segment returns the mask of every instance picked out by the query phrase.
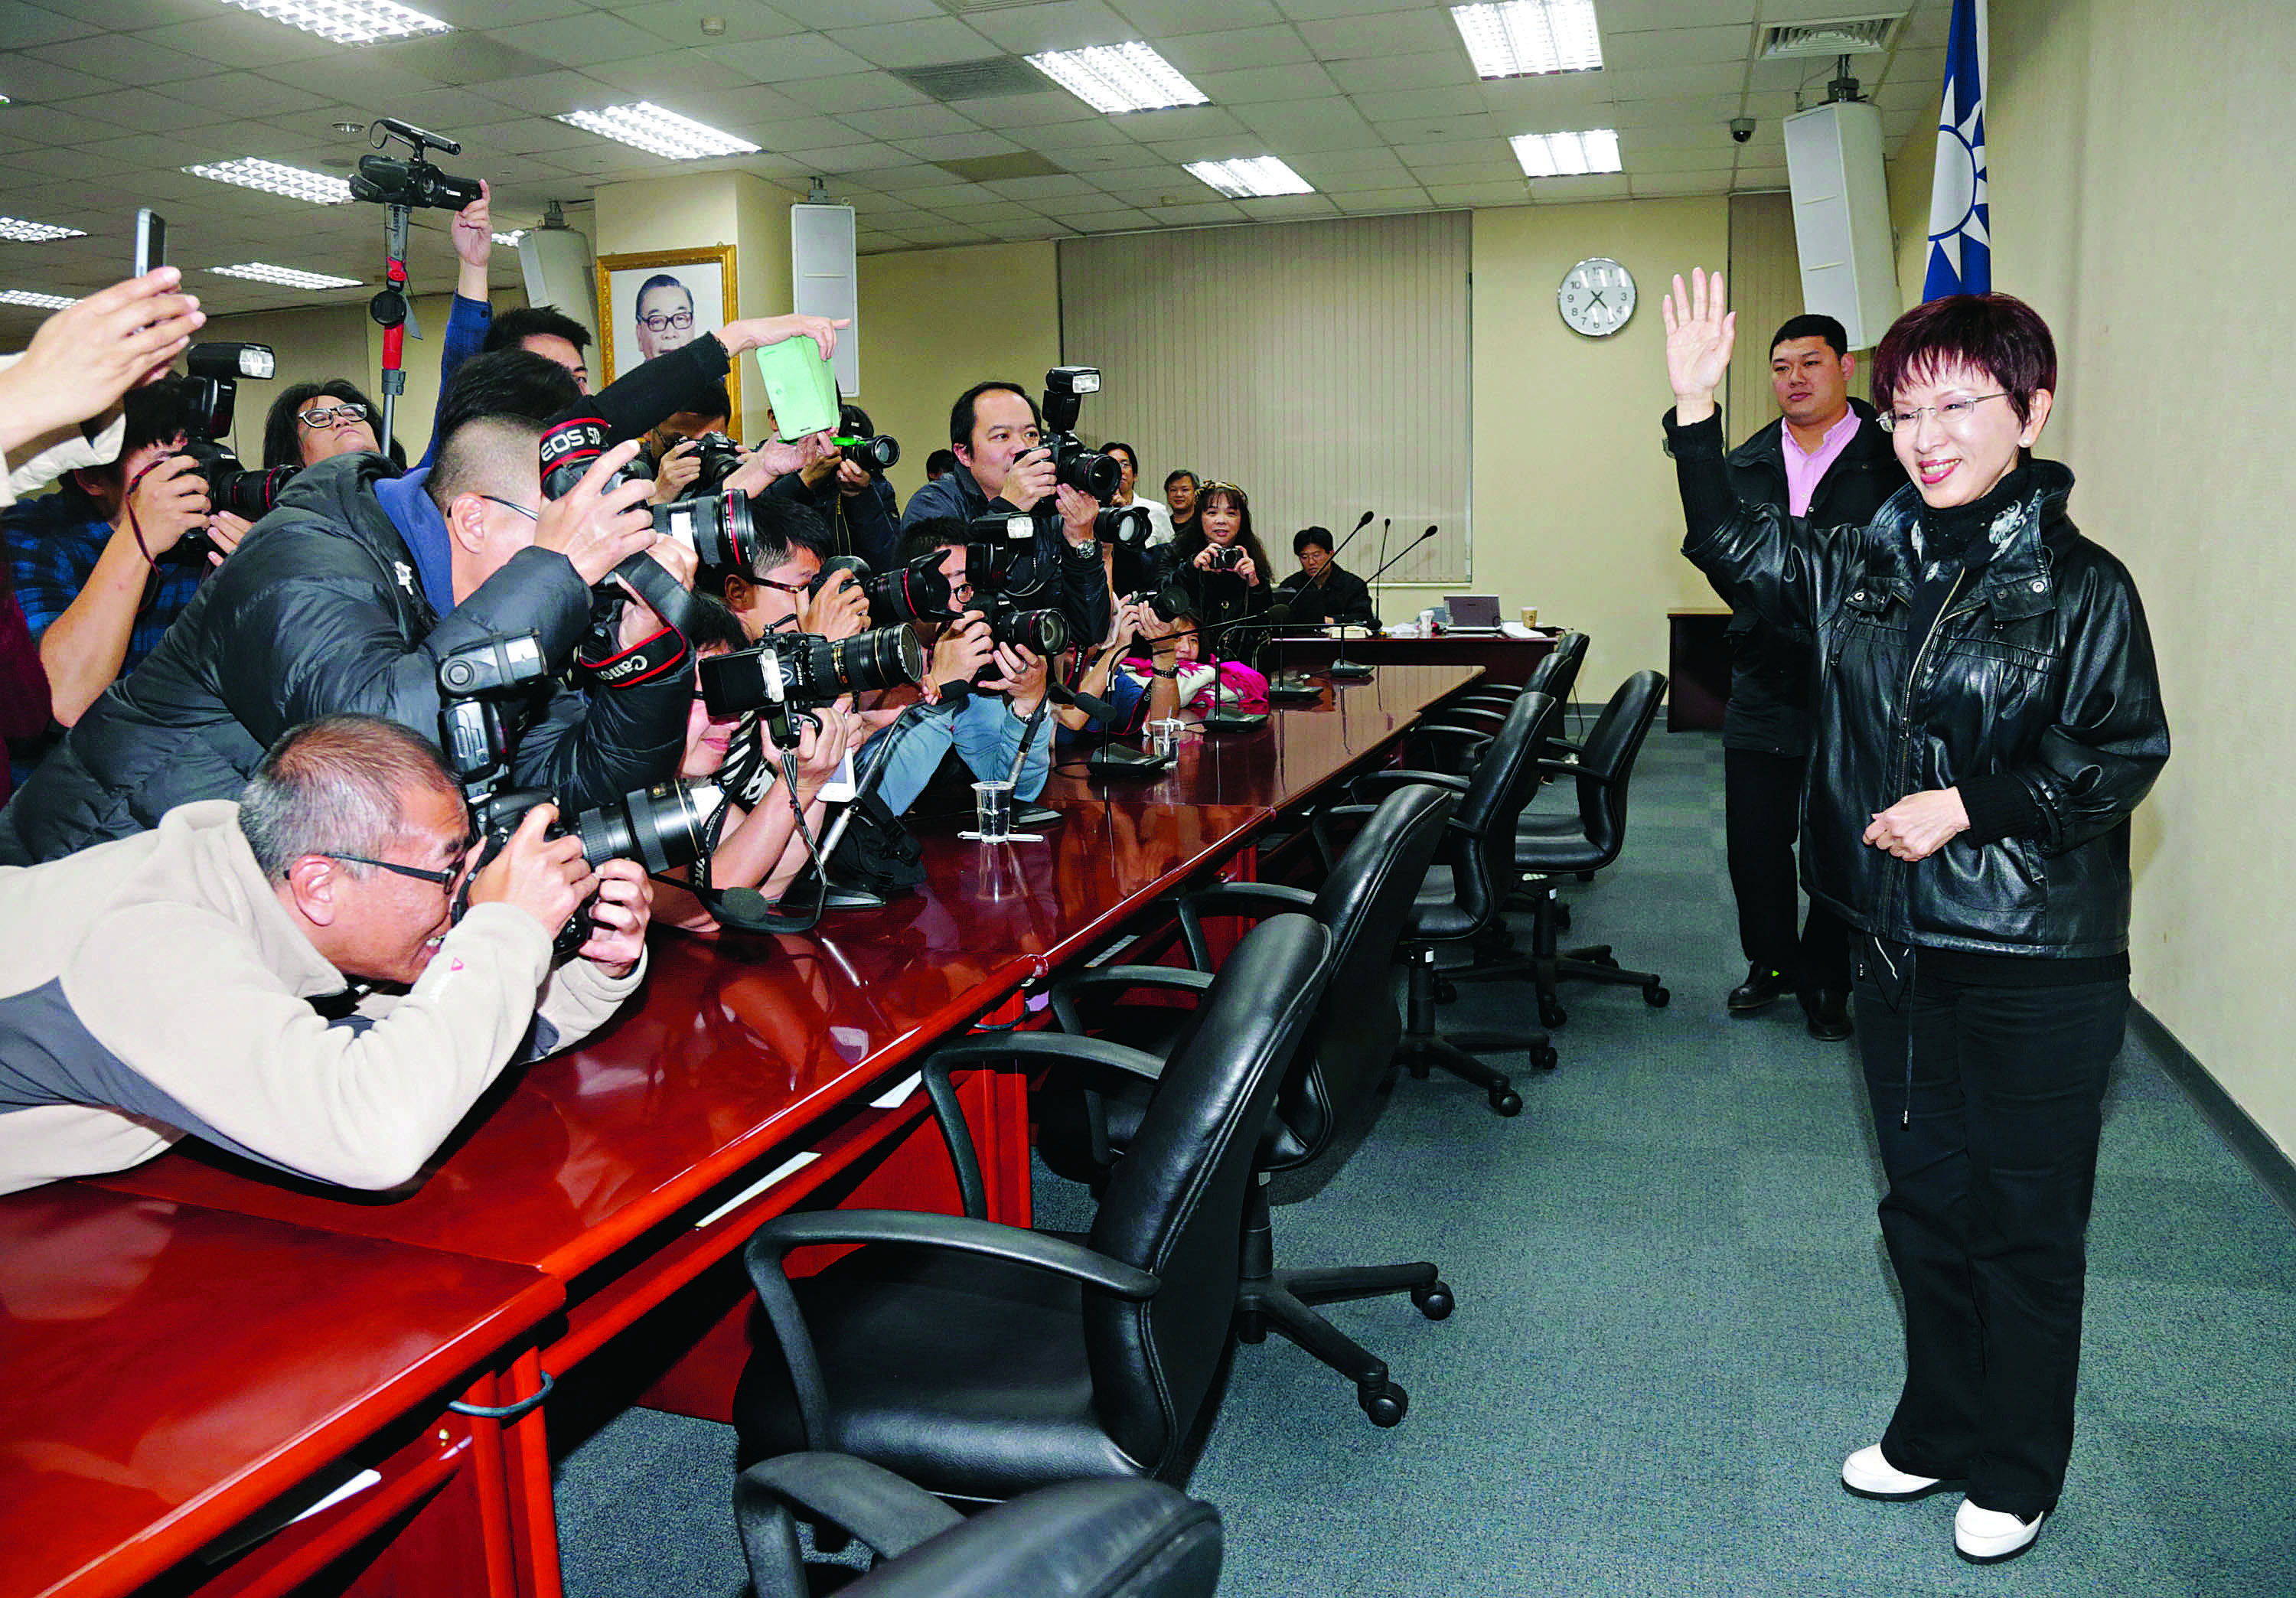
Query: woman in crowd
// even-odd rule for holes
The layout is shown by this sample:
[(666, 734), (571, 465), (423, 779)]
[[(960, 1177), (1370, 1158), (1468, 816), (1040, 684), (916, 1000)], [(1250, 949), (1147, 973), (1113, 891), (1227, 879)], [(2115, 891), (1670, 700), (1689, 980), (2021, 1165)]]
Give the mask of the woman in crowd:
[(1844, 1486), (1862, 1496), (1900, 1501), (1964, 1483), (1955, 1541), (1964, 1558), (1988, 1563), (2023, 1553), (2058, 1501), (2071, 1446), (2088, 1224), (2106, 1079), (2128, 1008), (2129, 818), (2168, 757), (2168, 733), (2144, 616), (2128, 571), (2071, 522), (2070, 471), (2030, 454), (2049, 418), (2057, 379), (2054, 341), (2040, 316), (2007, 295), (1943, 297), (1907, 312), (1881, 340), (1871, 373), (1877, 415), (1911, 479), (1866, 527), (1821, 529), (1732, 496), (1714, 401), (1734, 339), (1721, 279), (1697, 273), (1662, 303), (1675, 411), (1668, 424), (1689, 529), (1685, 554), (1770, 621), (1812, 642), (1823, 670), (1804, 818), (1803, 879), (1811, 894), (1849, 923), (1864, 1071), (1888, 1184), (1880, 1220), (1904, 1301), (1907, 1373), (1889, 1429), (1843, 1463)]
[(264, 433), (264, 469), (308, 467), (335, 455), (357, 452), (380, 453), (376, 424), (380, 413), (364, 393), (348, 380), (337, 379), (320, 383), (307, 382), (291, 385), (280, 394), (268, 413)]
[[(1275, 582), (1266, 553), (1252, 529), (1248, 496), (1241, 488), (1228, 483), (1206, 483), (1196, 501), (1196, 527), (1178, 533), (1162, 553), (1162, 568), (1167, 586), (1176, 586), (1185, 597), (1187, 606), (1211, 635), (1210, 645), (1224, 652), (1232, 642), (1220, 635), (1228, 627), (1264, 612), (1271, 605)], [(1257, 636), (1240, 636), (1233, 641), (1237, 652), (1248, 652)]]

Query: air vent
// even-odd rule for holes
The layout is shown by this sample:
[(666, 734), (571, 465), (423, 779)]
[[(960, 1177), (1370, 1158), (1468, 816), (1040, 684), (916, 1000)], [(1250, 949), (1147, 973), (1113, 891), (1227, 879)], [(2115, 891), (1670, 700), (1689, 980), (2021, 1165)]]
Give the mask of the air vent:
[(1046, 92), (1056, 86), (1017, 57), (997, 56), (971, 61), (892, 70), (891, 75), (937, 102), (958, 102)]
[(1759, 58), (1821, 57), (1885, 52), (1904, 13), (1890, 15), (1771, 26), (1767, 29)]

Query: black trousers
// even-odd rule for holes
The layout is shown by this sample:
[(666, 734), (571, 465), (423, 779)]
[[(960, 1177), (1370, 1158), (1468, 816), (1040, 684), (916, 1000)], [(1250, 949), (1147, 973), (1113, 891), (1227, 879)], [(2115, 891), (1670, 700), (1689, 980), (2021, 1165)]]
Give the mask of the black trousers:
[(1725, 748), (1727, 864), (1737, 908), (1742, 953), (1749, 963), (1786, 973), (1801, 988), (1847, 988), (1849, 984), (1848, 927), (1832, 914), (1813, 902), (1798, 937), (1796, 928), (1798, 903), (1795, 855), (1806, 757)]
[(2129, 995), (2127, 979), (2047, 987), (1979, 987), (1920, 977), (1893, 1011), (1862, 955), (1857, 986), (1859, 1045), (1889, 1189), (1879, 1208), (1885, 1243), (1905, 1300), (1906, 1373), (1903, 1392), (1881, 1446), (1892, 1466), (1917, 1475), (1966, 1479), (1969, 1498), (1980, 1507), (2026, 1516), (2055, 1507), (2071, 1448), (2085, 1282), (2086, 1246), (2108, 1067), (2120, 1047)]

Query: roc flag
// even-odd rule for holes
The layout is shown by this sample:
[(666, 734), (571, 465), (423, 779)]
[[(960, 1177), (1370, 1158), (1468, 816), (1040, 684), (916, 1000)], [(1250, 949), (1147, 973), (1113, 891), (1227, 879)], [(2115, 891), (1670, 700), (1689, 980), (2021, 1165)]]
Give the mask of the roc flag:
[(1954, 0), (1939, 116), (1929, 232), (1929, 252), (1923, 292), (1924, 300), (1957, 293), (1987, 293), (1991, 288), (1983, 81), (1987, 64), (1987, 0)]

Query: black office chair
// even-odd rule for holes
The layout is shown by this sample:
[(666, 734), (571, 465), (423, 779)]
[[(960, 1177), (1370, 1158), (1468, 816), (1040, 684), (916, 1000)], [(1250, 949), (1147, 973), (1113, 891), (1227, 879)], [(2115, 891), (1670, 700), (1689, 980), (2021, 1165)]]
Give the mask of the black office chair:
[(790, 1455), (752, 1465), (737, 1479), (734, 1504), (756, 1598), (806, 1598), (812, 1590), (795, 1529), (800, 1518), (820, 1528), (859, 1538), (878, 1559), (867, 1573), (835, 1590), (856, 1598), (1212, 1598), (1221, 1568), (1223, 1535), (1217, 1510), (1158, 1481), (1141, 1480), (1078, 1481), (1045, 1487), (966, 1519), (940, 1500), (891, 1472), (847, 1455)]
[[(1496, 733), (1517, 698), (1523, 692), (1545, 692), (1566, 712), (1588, 648), (1588, 635), (1572, 630), (1561, 635), (1554, 648), (1535, 666), (1525, 683), (1520, 685), (1498, 684), (1473, 689), (1446, 702), (1439, 712), (1446, 722), (1486, 734)], [(1453, 741), (1439, 740), (1424, 746), (1431, 766), (1456, 774), (1464, 774), (1472, 765), (1480, 740), (1472, 740), (1464, 745)], [(1554, 735), (1537, 753), (1540, 758), (1575, 759), (1578, 747), (1562, 736), (1562, 717), (1557, 715)]]
[[(1214, 1412), (1231, 1356), (1242, 1225), (1256, 1151), (1280, 1081), (1320, 999), (1331, 936), (1308, 917), (1287, 914), (1256, 927), (1229, 959), (1168, 1063), (1099, 1039), (1042, 1031), (975, 1037), (936, 1051), (924, 1064), (925, 1081), (951, 1151), (966, 1217), (878, 1210), (814, 1210), (769, 1219), (753, 1236), (743, 1257), (779, 1349), (762, 1346), (750, 1361), (734, 1403), (742, 1463), (798, 1450), (830, 1449), (865, 1457), (948, 1499), (1000, 1500), (1063, 1479), (1143, 1477), (1185, 1483)], [(953, 1067), (1010, 1060), (1088, 1061), (1162, 1080), (1083, 1241), (987, 1223), (980, 1171), (948, 1077)], [(871, 1243), (797, 1283), (783, 1273), (783, 1255), (803, 1245)]]
[[(1262, 1176), (1301, 1167), (1321, 1157), (1386, 1078), (1401, 1030), (1390, 974), (1402, 930), (1440, 842), (1456, 796), (1423, 783), (1398, 789), (1371, 812), (1316, 893), (1271, 883), (1223, 883), (1185, 897), (1177, 907), (1181, 932), (1196, 969), (1131, 965), (1096, 968), (1059, 985), (1052, 995), (1056, 1018), (1071, 1033), (1086, 1030), (1161, 1055), (1189, 1012), (1167, 1006), (1120, 1005), (1107, 1002), (1128, 990), (1201, 991), (1214, 980), (1203, 920), (1305, 911), (1332, 933), (1332, 952), (1322, 1003), (1283, 1083), (1255, 1164)], [(1391, 1426), (1403, 1420), (1409, 1398), (1385, 1365), (1309, 1306), (1406, 1292), (1423, 1315), (1439, 1321), (1452, 1313), (1453, 1295), (1431, 1262), (1302, 1270), (1275, 1268), (1267, 1189), (1257, 1182), (1247, 1195), (1242, 1280), (1236, 1305), (1240, 1340), (1259, 1344), (1271, 1328), (1357, 1383), (1358, 1403), (1376, 1425)], [(1039, 1152), (1055, 1173), (1099, 1184), (1128, 1147), (1152, 1091), (1139, 1082), (1087, 1069), (1057, 1072), (1035, 1096)]]
[(1569, 814), (1525, 814), (1517, 824), (1513, 860), (1533, 913), (1532, 946), (1527, 954), (1513, 948), (1447, 976), (1454, 983), (1529, 976), (1537, 991), (1541, 1025), (1551, 1028), (1563, 1025), (1568, 1017), (1557, 996), (1560, 979), (1569, 978), (1641, 987), (1647, 1004), (1662, 1008), (1670, 996), (1659, 974), (1621, 969), (1608, 944), (1558, 952), (1558, 932), (1565, 919), (1556, 879), (1566, 873), (1586, 879), (1618, 860), (1625, 842), (1628, 791), (1633, 768), (1652, 725), (1668, 679), (1656, 670), (1644, 670), (1628, 678), (1610, 699), (1574, 762), (1541, 760), (1554, 774), (1575, 781), (1577, 805)]
[[(1476, 1056), (1484, 1053), (1522, 1051), (1537, 1069), (1553, 1069), (1557, 1057), (1545, 1032), (1438, 1034), (1434, 1025), (1439, 947), (1474, 940), (1497, 922), (1516, 878), (1513, 864), (1515, 826), (1540, 779), (1535, 753), (1554, 733), (1561, 705), (1543, 693), (1525, 692), (1516, 698), (1495, 734), (1486, 735), (1454, 723), (1432, 723), (1415, 731), (1433, 740), (1468, 739), (1480, 746), (1469, 776), (1404, 769), (1383, 769), (1357, 779), (1352, 791), (1366, 799), (1412, 783), (1427, 783), (1460, 794), (1438, 855), (1406, 919), (1402, 954), (1407, 968), (1406, 1028), (1394, 1058), (1419, 1079), (1439, 1068), (1483, 1088), (1493, 1109), (1505, 1117), (1519, 1114), (1522, 1102), (1509, 1077)], [(1339, 807), (1330, 813), (1335, 818), (1358, 813), (1358, 807)]]

